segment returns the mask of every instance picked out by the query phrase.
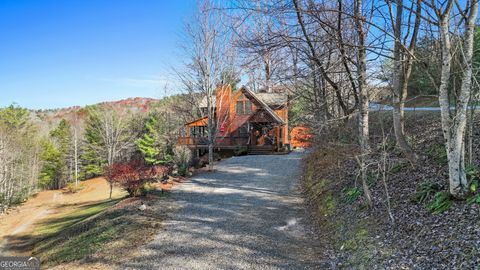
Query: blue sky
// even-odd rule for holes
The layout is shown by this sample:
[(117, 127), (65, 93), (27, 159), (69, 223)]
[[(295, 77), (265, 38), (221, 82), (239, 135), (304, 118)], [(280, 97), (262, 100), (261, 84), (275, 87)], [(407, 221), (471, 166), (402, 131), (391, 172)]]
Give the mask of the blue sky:
[(164, 84), (169, 83), (170, 91), (174, 91), (171, 67), (179, 63), (180, 51), (177, 49), (181, 41), (180, 34), (184, 22), (193, 11), (195, 4), (194, 0), (50, 0), (0, 0), (0, 108), (15, 102), (27, 108), (53, 108), (88, 104), (137, 96), (158, 98), (164, 94)]

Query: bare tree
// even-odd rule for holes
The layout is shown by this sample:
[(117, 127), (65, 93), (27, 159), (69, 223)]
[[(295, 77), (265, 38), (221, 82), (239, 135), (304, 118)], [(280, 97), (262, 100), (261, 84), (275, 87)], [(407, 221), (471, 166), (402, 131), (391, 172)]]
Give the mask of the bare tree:
[[(371, 195), (366, 182), (366, 161), (370, 152), (369, 139), (369, 87), (367, 81), (368, 76), (367, 69), (367, 50), (372, 50), (368, 41), (368, 37), (374, 6), (373, 2), (366, 3), (361, 0), (354, 0), (350, 2), (340, 1), (308, 1), (292, 0), (299, 28), (302, 34), (301, 39), (308, 49), (307, 54), (309, 58), (315, 65), (314, 71), (326, 82), (328, 89), (335, 94), (335, 102), (341, 109), (343, 116), (338, 118), (348, 119), (356, 115), (358, 131), (358, 140), (360, 148), (360, 154), (357, 158), (361, 171), (361, 176), (364, 193), (369, 205), (372, 205)], [(319, 37), (318, 33), (322, 33), (323, 37)]]
[(367, 62), (366, 45), (367, 31), (365, 27), (365, 21), (363, 2), (362, 0), (354, 0), (354, 14), (355, 28), (358, 40), (357, 43), (357, 69), (359, 105), (359, 115), (358, 120), (359, 134), (360, 148), (361, 152), (362, 184), (364, 190), (364, 194), (370, 207), (372, 207), (372, 196), (367, 183), (367, 177), (366, 172), (363, 168), (365, 163), (365, 159), (367, 158), (370, 151), (369, 138), (369, 96), (367, 82)]
[(36, 189), (38, 181), (39, 167), (39, 150), (38, 135), (36, 127), (29, 121), (29, 111), (14, 105), (8, 107), (0, 109), (0, 213), (6, 211), (11, 204), (22, 201)]
[[(404, 128), (404, 112), (405, 102), (407, 98), (408, 90), (408, 84), (412, 70), (415, 49), (421, 21), (422, 4), (422, 0), (412, 0), (409, 5), (407, 1), (401, 0), (395, 1), (387, 0), (390, 21), (391, 21), (394, 39), (393, 58), (394, 62), (393, 69), (393, 115), (393, 123), (396, 141), (398, 146), (412, 163), (417, 158), (412, 148), (406, 139)], [(392, 11), (395, 5), (396, 12)]]
[[(279, 6), (275, 5), (274, 1), (246, 0), (237, 0), (232, 4), (235, 12), (230, 12), (232, 19), (232, 23), (231, 27), (235, 38), (234, 42), (236, 47), (243, 57), (242, 66), (245, 72), (249, 77), (248, 85), (255, 91), (261, 88), (268, 92), (272, 92), (272, 87), (275, 83), (279, 83), (286, 68), (287, 60), (287, 56), (282, 35), (286, 32), (283, 12), (279, 12)], [(271, 13), (277, 13), (275, 16)]]
[[(116, 112), (113, 108), (96, 108), (89, 111), (90, 116), (87, 122), (86, 131), (98, 137), (98, 142), (92, 146), (98, 155), (102, 157), (106, 160), (108, 167), (110, 167), (119, 160), (122, 154), (127, 157), (131, 156), (128, 152), (134, 147), (134, 139), (139, 135), (132, 132), (131, 125), (133, 117), (125, 113)], [(110, 199), (112, 195), (113, 183), (109, 181), (110, 185)]]
[[(343, 116), (347, 117), (351, 115), (357, 106), (359, 100), (357, 91), (353, 90), (354, 104), (350, 106), (350, 95), (345, 93), (342, 83), (343, 79), (339, 74), (345, 74), (345, 71), (338, 71), (338, 64), (341, 64), (341, 58), (337, 57), (338, 48), (332, 40), (336, 33), (334, 29), (337, 25), (333, 26), (325, 22), (324, 18), (332, 17), (332, 8), (323, 3), (317, 4), (310, 1), (308, 6), (304, 8), (299, 0), (292, 0), (298, 24), (302, 34), (302, 43), (306, 44), (306, 49), (303, 53), (307, 54), (309, 59), (316, 64), (315, 69), (333, 91), (336, 98), (336, 102), (343, 112)], [(311, 20), (307, 26), (305, 15), (309, 15), (306, 17)], [(317, 35), (318, 32), (326, 34), (322, 37)], [(354, 17), (351, 13), (349, 17)], [(331, 45), (328, 47), (323, 44)], [(335, 11), (333, 14), (336, 15)]]
[[(446, 141), (445, 145), (448, 159), (450, 192), (454, 197), (462, 198), (468, 193), (468, 186), (465, 168), (465, 135), (468, 105), (471, 94), (473, 45), (475, 21), (477, 17), (478, 9), (478, 0), (466, 1), (464, 10), (460, 7), (461, 3), (454, 0), (449, 0), (442, 4), (432, 0), (430, 4), (438, 20), (442, 52), (442, 63), (441, 76), (439, 88), (439, 101), (441, 109), (441, 118), (443, 134)], [(455, 110), (451, 110), (449, 97), (450, 95), (449, 86), (450, 82), (453, 56), (452, 41), (456, 36), (451, 33), (452, 22), (451, 18), (460, 15), (462, 18), (456, 21), (453, 29), (461, 29), (463, 24), (463, 32), (461, 35), (463, 42), (462, 47), (454, 52), (460, 52), (462, 61), (461, 84), (460, 88), (456, 94), (457, 100)]]
[[(234, 70), (232, 64), (234, 57), (231, 41), (231, 33), (225, 23), (226, 18), (220, 7), (208, 0), (197, 1), (197, 10), (191, 22), (187, 23), (184, 30), (186, 37), (186, 43), (184, 50), (190, 60), (185, 65), (186, 69), (181, 71), (176, 71), (185, 89), (189, 94), (194, 95), (197, 100), (201, 100), (202, 96), (206, 101), (206, 110), (205, 114), (208, 118), (208, 153), (209, 169), (213, 171), (213, 152), (218, 129), (220, 125), (217, 123), (216, 112), (216, 108), (221, 108), (223, 98), (216, 97), (216, 88), (222, 85), (222, 80), (225, 74)], [(198, 102), (196, 107), (199, 108)]]

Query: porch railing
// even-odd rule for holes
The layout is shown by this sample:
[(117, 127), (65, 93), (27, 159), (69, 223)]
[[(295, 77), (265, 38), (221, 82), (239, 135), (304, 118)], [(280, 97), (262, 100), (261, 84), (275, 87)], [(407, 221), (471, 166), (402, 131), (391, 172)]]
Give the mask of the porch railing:
[[(239, 137), (233, 136), (235, 137), (217, 137), (215, 141), (215, 146), (237, 146), (247, 145), (249, 141), (249, 137)], [(194, 146), (196, 145), (200, 146), (207, 145), (208, 143), (208, 138), (206, 137), (179, 137), (178, 140), (178, 144), (183, 145)]]

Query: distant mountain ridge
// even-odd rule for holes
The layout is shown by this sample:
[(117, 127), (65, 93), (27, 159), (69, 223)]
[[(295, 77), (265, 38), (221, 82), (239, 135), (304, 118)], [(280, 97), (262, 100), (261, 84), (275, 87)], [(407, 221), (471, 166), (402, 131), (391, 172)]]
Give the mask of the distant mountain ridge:
[(87, 112), (86, 108), (89, 106), (95, 106), (112, 109), (119, 112), (129, 110), (133, 112), (138, 112), (146, 114), (148, 113), (154, 104), (160, 101), (160, 99), (141, 97), (133, 97), (114, 101), (101, 102), (96, 104), (83, 106), (73, 106), (64, 108), (48, 109), (30, 110), (31, 114), (31, 119), (35, 122), (48, 129), (52, 126), (58, 124), (63, 118), (72, 124), (76, 121), (75, 120), (81, 123), (85, 120)]
[(101, 102), (94, 104), (82, 106), (73, 106), (60, 108), (44, 109), (38, 109), (30, 110), (37, 113), (46, 112), (65, 112), (79, 110), (84, 108), (88, 106), (102, 106), (116, 108), (126, 107), (146, 109), (151, 103), (157, 102), (161, 99), (150, 98), (144, 97), (132, 97), (128, 98), (114, 101), (107, 101)]
[(81, 113), (82, 110), (89, 106), (93, 106), (106, 107), (116, 109), (129, 109), (138, 110), (142, 111), (147, 112), (152, 104), (153, 103), (160, 101), (160, 99), (141, 97), (133, 97), (114, 101), (108, 101), (100, 102), (95, 104), (83, 106), (74, 106), (63, 108), (49, 109), (31, 110), (38, 114), (50, 114), (56, 118), (60, 117), (61, 118), (74, 112)]

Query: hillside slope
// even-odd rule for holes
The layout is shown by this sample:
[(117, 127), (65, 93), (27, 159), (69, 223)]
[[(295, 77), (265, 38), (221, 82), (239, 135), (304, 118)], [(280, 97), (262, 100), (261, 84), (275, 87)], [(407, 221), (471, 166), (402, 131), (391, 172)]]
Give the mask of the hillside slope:
[[(354, 157), (357, 150), (354, 141), (345, 133), (328, 143), (322, 143), (305, 161), (303, 176), (303, 185), (305, 193), (309, 200), (312, 217), (318, 224), (318, 233), (325, 241), (325, 259), (334, 261), (338, 268), (348, 269), (478, 269), (480, 262), (480, 204), (463, 201), (456, 201), (450, 198), (442, 201), (440, 194), (448, 189), (446, 158), (438, 113), (425, 112), (407, 113), (407, 124), (406, 129), (415, 150), (420, 156), (419, 161), (413, 166), (407, 162), (395, 148), (390, 120), (391, 114), (373, 114), (371, 125), (371, 140), (373, 152), (369, 165), (369, 175), (368, 180), (374, 199), (373, 209), (366, 208), (358, 175), (358, 167)], [(473, 162), (477, 169), (480, 164), (480, 130), (475, 130)], [(384, 138), (387, 144), (381, 144)], [(383, 171), (387, 172), (383, 179)]]

